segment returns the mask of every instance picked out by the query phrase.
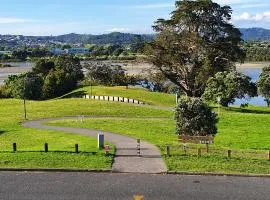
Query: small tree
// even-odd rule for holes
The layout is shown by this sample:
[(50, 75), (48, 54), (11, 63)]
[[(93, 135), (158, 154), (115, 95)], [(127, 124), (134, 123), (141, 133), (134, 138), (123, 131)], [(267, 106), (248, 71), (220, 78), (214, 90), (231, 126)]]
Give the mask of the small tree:
[(7, 81), (5, 81), (6, 92), (7, 96), (10, 96), (14, 98), (23, 98), (37, 100), (41, 98), (42, 92), (42, 88), (43, 82), (42, 78), (38, 76), (32, 72), (28, 72), (26, 73), (17, 75), (13, 75), (9, 76)]
[(181, 98), (176, 108), (176, 112), (175, 116), (176, 122), (176, 133), (180, 135), (180, 134), (191, 135), (191, 136), (196, 135), (204, 136), (207, 135), (213, 135), (217, 133), (216, 123), (218, 122), (217, 115), (213, 112), (211, 110), (207, 104), (202, 101), (202, 99), (198, 98), (193, 98), (188, 97), (184, 98)]
[(257, 82), (258, 89), (259, 93), (260, 94), (265, 97), (265, 101), (266, 101), (268, 107), (270, 107), (270, 66), (263, 68), (258, 81)]
[(99, 84), (109, 85), (111, 86), (118, 85), (125, 86), (126, 84), (126, 79), (127, 79), (125, 71), (120, 65), (115, 65), (110, 63), (96, 62), (89, 62), (91, 63), (87, 63), (83, 66), (88, 70), (87, 78), (88, 78), (95, 82)]
[[(228, 105), (233, 103), (235, 102), (235, 98), (244, 98), (248, 96), (253, 97), (257, 95), (257, 91), (256, 84), (251, 82), (251, 78), (241, 73), (235, 71), (233, 72), (219, 72), (213, 77), (208, 80), (207, 85), (205, 91), (203, 95), (203, 98), (209, 102), (218, 103), (223, 106), (227, 107)], [(218, 101), (219, 98), (219, 103)]]

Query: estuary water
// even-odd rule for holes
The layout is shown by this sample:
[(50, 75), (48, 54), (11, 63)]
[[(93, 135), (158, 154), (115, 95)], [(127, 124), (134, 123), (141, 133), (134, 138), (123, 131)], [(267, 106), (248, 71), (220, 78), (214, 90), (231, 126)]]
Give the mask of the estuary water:
[[(237, 68), (238, 71), (243, 73), (248, 76), (251, 77), (252, 81), (255, 82), (257, 81), (259, 77), (262, 70), (263, 69), (261, 68), (265, 66), (253, 68), (249, 68), (244, 66), (240, 68)], [(266, 106), (266, 102), (265, 102), (263, 97), (261, 96), (256, 97), (243, 99), (236, 99), (234, 105), (239, 105), (245, 103), (247, 103), (253, 105)]]
[[(8, 64), (13, 66), (15, 67), (4, 68), (0, 68), (0, 85), (4, 83), (4, 79), (5, 81), (9, 75), (13, 75), (26, 72), (31, 71), (32, 68), (34, 64), (33, 62), (13, 62), (11, 63), (2, 63), (4, 64)], [(246, 63), (248, 64), (243, 64), (239, 67), (237, 69), (238, 71), (243, 73), (251, 77), (252, 81), (256, 82), (261, 72), (262, 68), (270, 64), (268, 63)], [(243, 103), (248, 103), (252, 105), (256, 105), (265, 106), (266, 104), (263, 97), (259, 96), (259, 97), (243, 99), (236, 99), (234, 105), (239, 105)]]

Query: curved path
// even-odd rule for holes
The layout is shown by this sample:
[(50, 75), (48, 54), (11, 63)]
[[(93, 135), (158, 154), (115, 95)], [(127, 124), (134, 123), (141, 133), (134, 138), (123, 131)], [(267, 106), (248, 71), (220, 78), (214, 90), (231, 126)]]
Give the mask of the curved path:
[[(143, 141), (141, 141), (141, 155), (139, 158), (137, 155), (137, 140), (129, 137), (108, 132), (103, 132), (105, 137), (105, 140), (110, 142), (115, 145), (116, 149), (116, 154), (112, 168), (113, 172), (138, 173), (163, 173), (168, 172), (159, 150), (156, 146)], [(45, 125), (44, 123), (55, 120), (70, 119), (76, 119), (76, 117), (66, 117), (64, 118), (53, 118), (45, 119), (30, 121), (23, 122), (23, 126), (28, 128), (43, 129), (61, 131), (72, 133), (87, 135), (93, 137), (97, 137), (97, 134), (102, 131), (98, 131), (89, 129), (77, 128), (54, 126)]]

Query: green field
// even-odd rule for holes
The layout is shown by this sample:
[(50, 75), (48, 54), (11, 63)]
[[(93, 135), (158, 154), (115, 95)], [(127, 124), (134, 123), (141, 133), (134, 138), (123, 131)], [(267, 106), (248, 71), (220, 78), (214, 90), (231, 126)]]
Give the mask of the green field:
[[(270, 174), (270, 162), (267, 158), (267, 154), (270, 147), (270, 136), (268, 129), (270, 118), (270, 109), (263, 107), (251, 107), (247, 109), (233, 108), (221, 108), (219, 117), (218, 132), (215, 138), (214, 144), (210, 146), (210, 153), (206, 153), (203, 145), (188, 144), (187, 156), (183, 150), (182, 145), (178, 142), (175, 133), (175, 123), (173, 119), (173, 113), (168, 106), (172, 107), (174, 103), (174, 95), (148, 92), (140, 89), (127, 89), (120, 87), (103, 87), (99, 86), (93, 88), (93, 95), (108, 95), (135, 98), (149, 103), (156, 107), (146, 107), (137, 105), (113, 102), (93, 101), (85, 99), (62, 99), (38, 102), (32, 101), (27, 101), (28, 118), (32, 119), (53, 117), (85, 115), (90, 116), (101, 116), (107, 118), (86, 119), (84, 123), (73, 120), (55, 121), (50, 123), (64, 126), (90, 128), (122, 134), (148, 141), (159, 147), (170, 171), (211, 172), (241, 173), (262, 174)], [(23, 118), (23, 105), (21, 100), (0, 100), (0, 139), (0, 167), (31, 167), (60, 168), (107, 169), (111, 167), (112, 157), (105, 157), (103, 152), (96, 150), (96, 140), (88, 137), (50, 131), (41, 131), (22, 128), (19, 123)], [(45, 142), (49, 142), (51, 153), (40, 152)], [(20, 153), (11, 153), (12, 142), (17, 142)], [(78, 155), (73, 153), (75, 143), (79, 143), (82, 152)], [(166, 157), (166, 144), (171, 146), (172, 157)], [(202, 148), (202, 157), (197, 157), (197, 148)], [(227, 149), (232, 149), (232, 158), (227, 157)], [(90, 87), (78, 89), (89, 94)], [(86, 154), (92, 155), (85, 159)], [(76, 162), (69, 162), (76, 158)], [(168, 110), (162, 108), (167, 106)], [(91, 154), (97, 151), (96, 155)]]
[[(23, 101), (11, 99), (2, 99), (0, 102), (0, 168), (12, 167), (27, 168), (66, 168), (101, 169), (110, 169), (112, 163), (113, 155), (109, 156), (105, 156), (103, 151), (96, 150), (97, 143), (96, 139), (85, 136), (79, 136), (75, 134), (69, 134), (52, 131), (29, 129), (21, 127), (20, 122), (24, 119), (23, 108)], [(172, 112), (161, 110), (155, 110), (127, 104), (120, 104), (113, 102), (99, 102), (82, 99), (62, 99), (64, 100), (38, 101), (27, 101), (27, 113), (28, 119), (35, 119), (55, 117), (85, 115), (94, 116), (119, 116), (124, 117), (128, 116), (139, 117), (168, 117), (172, 116)], [(49, 143), (49, 150), (55, 153), (45, 153), (43, 152), (45, 142)], [(74, 145), (78, 142), (81, 153), (74, 155)], [(18, 153), (12, 153), (12, 145), (15, 141), (18, 146)], [(93, 156), (92, 152), (98, 152)], [(85, 155), (91, 155), (89, 157)]]
[[(131, 88), (126, 89), (126, 87), (109, 87), (97, 86), (93, 86), (92, 89), (92, 95), (96, 95), (100, 96), (104, 95), (115, 96), (131, 98), (142, 101), (148, 104), (152, 105), (161, 106), (165, 106), (174, 107), (175, 105), (175, 95), (155, 92), (149, 92), (145, 89), (141, 89)], [(79, 94), (91, 94), (91, 88), (90, 86), (88, 87), (81, 88), (72, 92), (65, 96), (68, 97)]]
[[(206, 153), (203, 149), (202, 157), (198, 158), (197, 155), (197, 148), (205, 148), (205, 145), (198, 145), (190, 144), (187, 155), (185, 155), (181, 144), (177, 141), (177, 137), (175, 134), (175, 124), (174, 120), (133, 119), (109, 119), (88, 119), (83, 123), (79, 123), (73, 120), (65, 120), (50, 122), (50, 124), (55, 125), (89, 128), (100, 130), (109, 131), (130, 136), (135, 138), (139, 138), (150, 142), (156, 145), (160, 148), (168, 167), (172, 171), (212, 172), (241, 173), (257, 173), (270, 174), (270, 161), (267, 160), (267, 151), (261, 150), (270, 148), (269, 140), (265, 140), (269, 137), (267, 131), (262, 134), (260, 139), (254, 141), (254, 137), (244, 137), (244, 133), (245, 127), (241, 127), (226, 118), (221, 118), (218, 125), (219, 131), (215, 139), (215, 143), (210, 146), (210, 153)], [(244, 114), (222, 110), (229, 117), (239, 118), (246, 116)], [(165, 156), (166, 152), (166, 145), (170, 145), (172, 150), (172, 157)], [(234, 135), (237, 131), (232, 132), (226, 128), (227, 126), (238, 130), (240, 135), (234, 138)], [(230, 143), (223, 143), (223, 134), (227, 134), (230, 139)], [(228, 149), (232, 149), (232, 158), (228, 159), (226, 155)], [(264, 115), (256, 115), (258, 122), (265, 117)], [(243, 147), (242, 143), (244, 143), (246, 148), (241, 148)], [(261, 120), (261, 126), (265, 121)], [(256, 123), (256, 119), (253, 124), (254, 125)], [(251, 122), (249, 126), (253, 126)], [(251, 129), (250, 135), (252, 135), (252, 131)], [(241, 142), (238, 138), (242, 138)]]

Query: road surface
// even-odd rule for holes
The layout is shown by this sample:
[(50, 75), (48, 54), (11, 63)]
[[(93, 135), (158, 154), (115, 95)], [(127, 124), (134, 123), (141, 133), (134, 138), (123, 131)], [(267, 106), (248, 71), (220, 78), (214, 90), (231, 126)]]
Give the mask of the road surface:
[(270, 178), (238, 177), (193, 176), (150, 174), (135, 174), (101, 173), (57, 172), (0, 172), (0, 200), (7, 200), (75, 200), (132, 200), (134, 194), (140, 194), (144, 196), (146, 200), (270, 200)]

